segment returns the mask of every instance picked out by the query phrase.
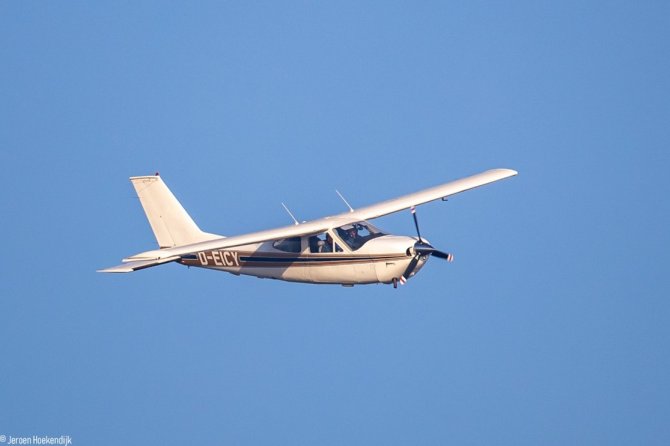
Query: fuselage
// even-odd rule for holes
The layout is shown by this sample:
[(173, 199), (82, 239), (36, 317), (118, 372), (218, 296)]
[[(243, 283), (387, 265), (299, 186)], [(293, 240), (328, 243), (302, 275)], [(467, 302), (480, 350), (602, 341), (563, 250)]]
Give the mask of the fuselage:
[[(364, 242), (360, 247), (352, 248), (337, 230), (330, 230), (327, 235), (335, 248), (328, 252), (319, 252), (314, 242), (314, 237), (303, 237), (290, 243), (268, 242), (246, 245), (228, 249), (202, 251), (180, 258), (179, 263), (191, 267), (199, 267), (223, 271), (238, 275), (245, 275), (296, 282), (349, 285), (379, 283), (391, 283), (403, 276), (406, 272), (415, 255), (412, 248), (418, 239), (413, 237), (390, 235), (379, 235)], [(414, 276), (427, 261), (428, 256), (419, 256), (418, 261), (409, 275)]]

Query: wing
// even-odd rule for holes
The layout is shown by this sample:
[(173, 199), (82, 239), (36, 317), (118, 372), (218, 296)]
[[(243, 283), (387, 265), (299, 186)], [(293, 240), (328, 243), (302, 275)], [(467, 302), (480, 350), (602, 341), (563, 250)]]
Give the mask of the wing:
[(485, 172), (464, 178), (447, 183), (417, 192), (358, 209), (351, 213), (345, 215), (352, 216), (352, 222), (363, 220), (369, 220), (410, 208), (414, 206), (423, 204), (454, 195), (458, 193), (510, 177), (519, 174), (515, 171), (510, 169), (493, 169)]
[(295, 225), (196, 243), (171, 248), (148, 251), (123, 259), (124, 264), (103, 270), (99, 272), (129, 272), (176, 260), (184, 255), (206, 250), (222, 249), (286, 238), (307, 236), (321, 233), (331, 228), (363, 220), (369, 220), (433, 201), (516, 175), (516, 171), (508, 169), (494, 169), (417, 192), (361, 208), (356, 210)]

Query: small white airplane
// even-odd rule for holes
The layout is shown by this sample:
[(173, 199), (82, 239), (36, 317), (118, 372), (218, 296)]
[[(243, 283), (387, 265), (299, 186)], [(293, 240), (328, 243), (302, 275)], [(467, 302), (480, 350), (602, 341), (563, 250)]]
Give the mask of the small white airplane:
[[(207, 268), (231, 273), (296, 282), (350, 286), (375, 283), (393, 284), (394, 288), (418, 273), (431, 255), (452, 262), (453, 255), (434, 248), (421, 236), (414, 206), (441, 199), (445, 200), (452, 195), (516, 175), (516, 171), (508, 169), (495, 169), (355, 210), (345, 201), (350, 211), (300, 224), (294, 217), (295, 225), (229, 237), (202, 232), (158, 175), (130, 177), (158, 243), (160, 249), (143, 252), (123, 259), (121, 265), (98, 271), (109, 273), (125, 273), (173, 262), (188, 266)], [(369, 220), (400, 211), (411, 208), (418, 237), (386, 234), (371, 224)]]

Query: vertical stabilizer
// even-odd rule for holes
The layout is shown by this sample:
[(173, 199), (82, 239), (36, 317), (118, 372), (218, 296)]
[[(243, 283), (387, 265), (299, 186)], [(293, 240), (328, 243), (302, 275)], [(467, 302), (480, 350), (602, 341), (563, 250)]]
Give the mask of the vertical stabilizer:
[(202, 232), (163, 181), (159, 175), (153, 176), (142, 176), (130, 178), (156, 238), (160, 248), (169, 248), (219, 238), (223, 236)]

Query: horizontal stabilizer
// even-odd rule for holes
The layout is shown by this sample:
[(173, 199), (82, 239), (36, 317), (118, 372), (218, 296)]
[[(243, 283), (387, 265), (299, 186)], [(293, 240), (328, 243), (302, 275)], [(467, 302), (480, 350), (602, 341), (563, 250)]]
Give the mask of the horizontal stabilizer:
[(146, 260), (132, 261), (124, 263), (120, 265), (100, 270), (96, 272), (111, 273), (127, 273), (175, 261), (181, 258), (178, 256), (171, 256), (166, 258), (158, 259)]

